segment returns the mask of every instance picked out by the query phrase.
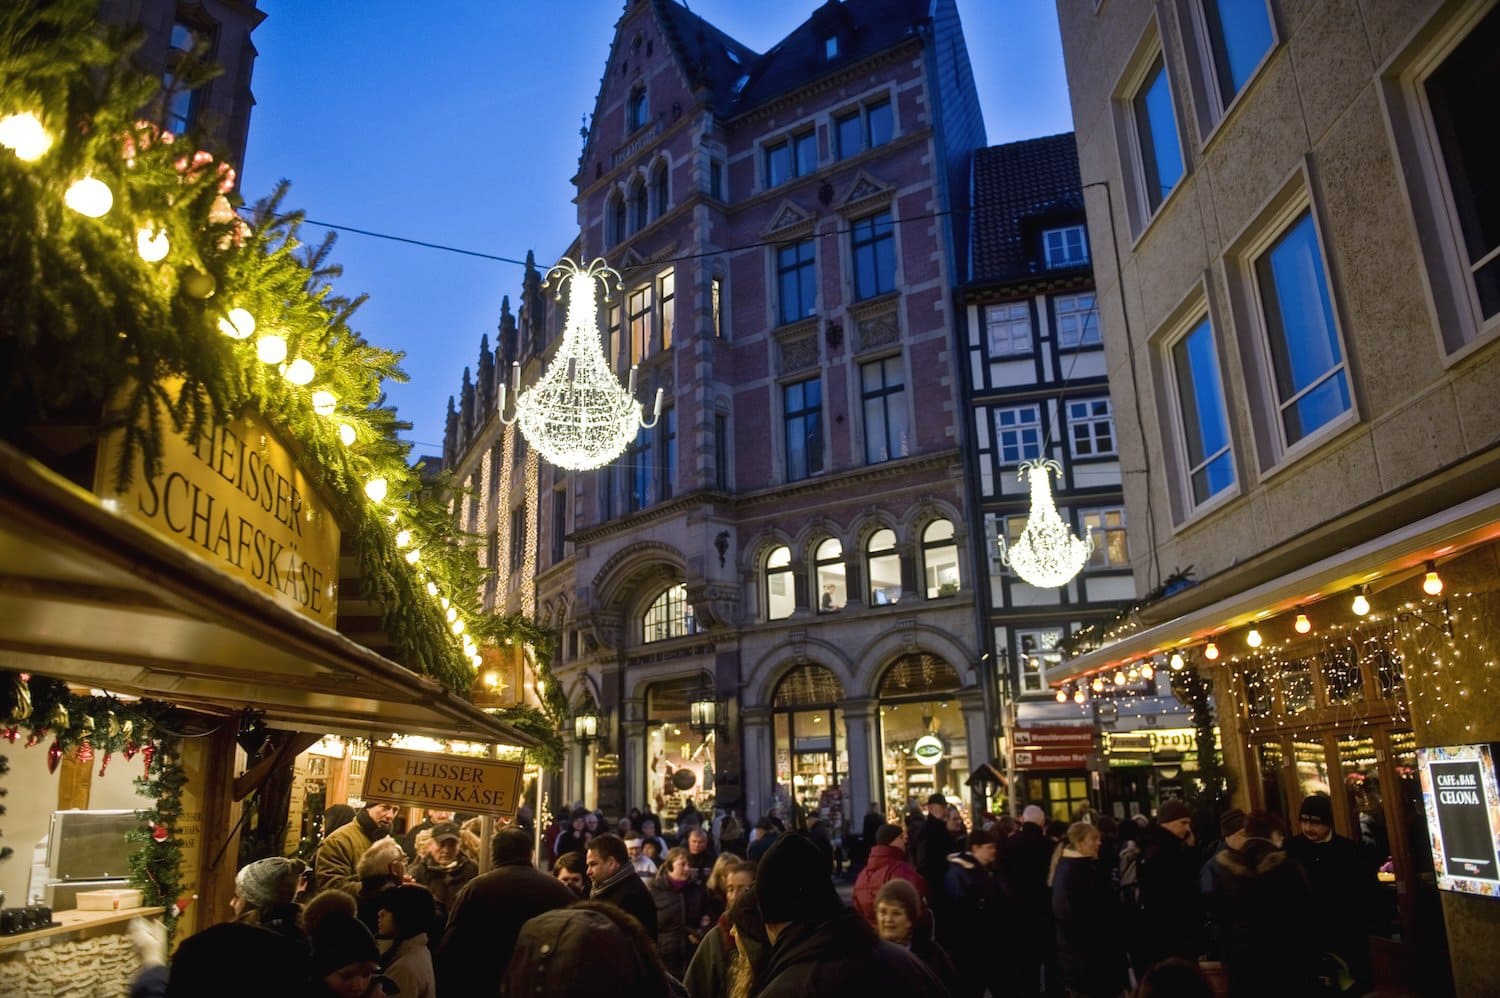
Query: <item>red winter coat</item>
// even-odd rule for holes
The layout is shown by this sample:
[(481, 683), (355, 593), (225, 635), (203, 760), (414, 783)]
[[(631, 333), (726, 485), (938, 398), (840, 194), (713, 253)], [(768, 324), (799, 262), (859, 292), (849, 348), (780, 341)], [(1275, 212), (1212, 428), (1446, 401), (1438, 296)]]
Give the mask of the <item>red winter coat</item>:
[(876, 896), (883, 885), (891, 879), (903, 879), (912, 883), (921, 897), (928, 898), (928, 888), (925, 880), (907, 860), (904, 851), (889, 845), (876, 845), (872, 848), (866, 865), (857, 877), (853, 890), (854, 907), (863, 918), (873, 926), (876, 919)]

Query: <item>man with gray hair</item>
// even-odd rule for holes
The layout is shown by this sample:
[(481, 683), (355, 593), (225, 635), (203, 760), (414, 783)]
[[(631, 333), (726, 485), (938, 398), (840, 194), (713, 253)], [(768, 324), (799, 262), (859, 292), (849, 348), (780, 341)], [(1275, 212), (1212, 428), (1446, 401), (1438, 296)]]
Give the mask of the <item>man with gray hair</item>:
[(1014, 940), (1012, 967), (1016, 975), (1009, 993), (1028, 998), (1042, 993), (1044, 970), (1046, 974), (1048, 994), (1060, 988), (1061, 980), (1056, 968), (1056, 945), (1052, 917), (1051, 891), (1048, 880), (1054, 843), (1043, 832), (1048, 817), (1041, 807), (1031, 803), (1023, 810), (1021, 826), (1016, 833), (1000, 845), (998, 863), (1002, 882), (1010, 901), (1008, 913)]

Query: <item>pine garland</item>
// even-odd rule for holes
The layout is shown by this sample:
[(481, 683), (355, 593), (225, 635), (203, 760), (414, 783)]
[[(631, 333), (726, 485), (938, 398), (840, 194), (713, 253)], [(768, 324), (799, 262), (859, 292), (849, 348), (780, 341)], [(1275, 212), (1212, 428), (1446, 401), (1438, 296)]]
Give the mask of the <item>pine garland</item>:
[[(332, 499), (332, 512), (354, 544), (367, 597), (383, 607), (383, 624), (403, 664), (466, 696), (475, 676), (470, 653), (447, 622), (445, 606), (456, 606), (474, 642), (526, 640), (544, 664), (554, 637), (526, 620), (487, 617), (478, 606), (481, 579), (473, 539), (460, 533), (396, 434), (407, 427), (385, 401), (382, 383), (405, 380), (399, 353), (371, 345), (348, 324), (363, 300), (333, 292), (332, 237), (304, 246), (301, 213), (285, 210), (286, 182), (247, 214), (235, 209), (234, 173), (189, 135), (173, 136), (140, 116), (162, 100), (157, 81), (136, 71), (129, 58), (142, 34), (100, 31), (95, 0), (41, 0), (0, 6), (0, 114), (36, 113), (54, 139), (54, 147), (33, 163), (0, 148), (0, 367), (0, 435), (23, 448), (34, 447), (32, 427), (90, 425), (123, 433), (122, 459), (110, 472), (117, 487), (126, 486), (138, 467), (150, 476), (160, 472), (163, 435), (198, 431), (253, 409), (284, 431), (307, 471)], [(313, 383), (300, 387), (257, 358), (254, 338), (234, 339), (221, 333), (231, 309), (246, 309), (261, 331), (275, 329), (287, 343), (287, 358), (308, 360), (317, 372)], [(64, 191), (86, 174), (105, 182), (114, 194), (114, 207), (101, 218), (88, 218), (64, 206)], [(166, 232), (171, 248), (164, 262), (149, 263), (136, 252), (137, 230)], [(545, 742), (549, 759), (561, 753), (560, 737), (523, 712), (508, 714)], [(557, 725), (567, 712), (560, 691), (548, 680), (542, 717)], [(332, 416), (313, 411), (312, 392), (329, 391), (337, 402)], [(388, 482), (386, 501), (370, 501), (364, 486), (378, 477)], [(199, 83), (214, 70), (198, 69), (183, 85)], [(401, 530), (413, 538), (405, 551), (395, 543)], [(416, 566), (404, 557), (413, 547), (421, 552)]]

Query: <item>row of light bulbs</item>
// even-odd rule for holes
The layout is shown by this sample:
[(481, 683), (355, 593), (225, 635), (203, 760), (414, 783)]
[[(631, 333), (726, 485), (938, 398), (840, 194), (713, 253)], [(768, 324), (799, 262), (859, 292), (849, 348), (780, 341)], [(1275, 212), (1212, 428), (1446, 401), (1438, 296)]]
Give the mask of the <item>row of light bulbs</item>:
[[(1151, 680), (1155, 670), (1148, 660), (1139, 665), (1129, 664), (1114, 671), (1108, 680), (1103, 673), (1095, 675), (1087, 686), (1095, 693), (1102, 693), (1112, 683), (1118, 687), (1142, 679)], [(1444, 590), (1444, 583), (1433, 561), (1427, 561), (1422, 586), (1423, 592), (1430, 597), (1440, 596)], [(1350, 607), (1356, 617), (1365, 617), (1372, 611), (1365, 585), (1356, 588)], [(1059, 687), (1055, 696), (1057, 702), (1064, 703), (1071, 699), (1080, 705), (1087, 702), (1088, 696), (1083, 685), (1077, 685), (1070, 696), (1066, 687)], [(1312, 631), (1313, 625), (1303, 607), (1296, 607), (1293, 628), (1298, 635), (1306, 635)], [(1218, 660), (1223, 653), (1213, 636), (1203, 646), (1202, 656), (1209, 661)], [(1262, 646), (1264, 639), (1258, 628), (1252, 625), (1245, 633), (1245, 642), (1249, 648), (1256, 649)], [(1187, 663), (1182, 651), (1174, 651), (1169, 658), (1169, 668), (1173, 671), (1182, 671)]]
[[(36, 162), (53, 146), (53, 139), (33, 112), (21, 112), (0, 117), (0, 145), (9, 148), (22, 162)], [(440, 595), (439, 587), (419, 566), (421, 550), (412, 546), (412, 532), (404, 527), (396, 532), (397, 547), (407, 550), (403, 559), (422, 575), (428, 595), (438, 600), (452, 635), (460, 641), (466, 658), (478, 669), (482, 666), (482, 657), (464, 622), (448, 597)], [(310, 384), (316, 377), (315, 365), (301, 356), (287, 361), (289, 350), (285, 336), (273, 329), (256, 338), (256, 357), (263, 363), (274, 367), (288, 383), (301, 387)], [(112, 209), (115, 196), (107, 184), (89, 174), (73, 182), (64, 193), (64, 204), (73, 211), (90, 218), (103, 218)], [(139, 257), (152, 264), (164, 260), (170, 252), (170, 238), (161, 226), (147, 225), (137, 228), (136, 247)], [(217, 324), (221, 334), (238, 341), (248, 340), (259, 328), (253, 313), (239, 306), (230, 308)], [(315, 414), (326, 418), (335, 416), (339, 400), (327, 389), (313, 390), (310, 401)], [(378, 504), (386, 500), (389, 488), (386, 478), (376, 476), (364, 484), (366, 497)], [(338, 422), (338, 435), (345, 447), (354, 445), (358, 433), (350, 422)], [(400, 517), (392, 511), (388, 520), (394, 525)]]

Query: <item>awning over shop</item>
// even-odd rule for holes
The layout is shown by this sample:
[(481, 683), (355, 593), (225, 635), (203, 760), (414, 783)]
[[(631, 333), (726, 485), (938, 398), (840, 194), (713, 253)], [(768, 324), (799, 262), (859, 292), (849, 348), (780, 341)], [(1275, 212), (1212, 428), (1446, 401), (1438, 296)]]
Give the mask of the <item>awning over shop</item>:
[(0, 667), (43, 674), (86, 686), (221, 712), (254, 708), (270, 727), (362, 737), (397, 733), (531, 746), (536, 741), (482, 711), (433, 680), (420, 676), (220, 571), (187, 550), (170, 543), (13, 448), (0, 443)]
[[(1212, 636), (1351, 590), (1356, 586), (1397, 582), (1421, 571), (1428, 560), (1448, 557), (1474, 546), (1500, 538), (1500, 489), (1493, 489), (1306, 564), (1290, 567), (1266, 581), (1252, 581), (1266, 576), (1266, 564), (1239, 565), (1150, 607), (1151, 618), (1160, 621), (1095, 650), (1068, 659), (1048, 670), (1046, 680), (1054, 686), (1205, 641)], [(1305, 558), (1315, 544), (1291, 545), (1286, 552), (1269, 552), (1267, 558)], [(1245, 588), (1233, 592), (1236, 578)]]

